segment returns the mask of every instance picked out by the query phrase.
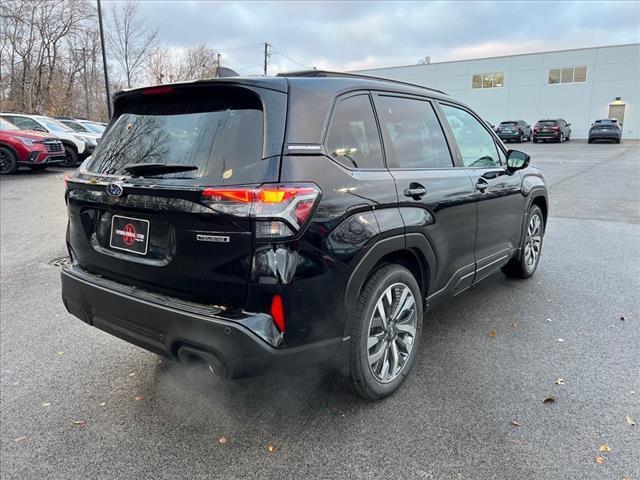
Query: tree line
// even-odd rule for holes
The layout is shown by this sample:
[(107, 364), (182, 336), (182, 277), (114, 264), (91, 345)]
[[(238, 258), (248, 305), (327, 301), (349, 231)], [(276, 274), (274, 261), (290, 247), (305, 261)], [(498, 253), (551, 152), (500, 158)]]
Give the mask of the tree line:
[[(3, 0), (0, 4), (0, 110), (53, 116), (64, 115), (102, 121), (108, 120), (96, 3), (88, 0)], [(177, 48), (164, 45), (160, 42), (157, 31), (148, 26), (134, 2), (103, 4), (103, 18), (111, 92), (137, 86), (215, 77), (218, 58), (215, 50), (204, 44)]]

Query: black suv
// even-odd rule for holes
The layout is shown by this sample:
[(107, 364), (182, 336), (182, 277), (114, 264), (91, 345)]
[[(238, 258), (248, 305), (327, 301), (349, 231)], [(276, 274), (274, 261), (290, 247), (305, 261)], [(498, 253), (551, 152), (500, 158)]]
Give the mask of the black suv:
[(115, 94), (113, 117), (94, 154), (69, 178), (65, 195), (69, 214), (67, 242), (71, 263), (62, 273), (62, 296), (67, 310), (89, 324), (149, 350), (182, 361), (205, 360), (217, 374), (239, 377), (271, 365), (298, 366), (303, 362), (329, 362), (338, 366), (359, 394), (374, 399), (393, 393), (410, 370), (419, 346), (424, 311), (472, 286), (500, 268), (509, 276), (531, 277), (539, 262), (548, 209), (544, 178), (523, 152), (505, 150), (501, 141), (472, 110), (442, 93), (417, 86), (373, 78), (314, 71), (269, 78), (228, 78), (132, 90)]
[(552, 119), (550, 120), (539, 120), (534, 127), (533, 132), (533, 142), (552, 140), (559, 143), (570, 140), (571, 131), (570, 126), (571, 124), (566, 122), (564, 119)]
[(532, 127), (523, 120), (517, 120), (515, 121), (504, 121), (500, 123), (496, 129), (496, 132), (501, 140), (506, 142), (511, 141), (517, 141), (521, 143), (524, 141), (531, 141), (532, 137)]
[(598, 140), (612, 140), (616, 143), (620, 143), (622, 135), (622, 125), (615, 119), (598, 119), (590, 127), (588, 138), (588, 143), (593, 143)]

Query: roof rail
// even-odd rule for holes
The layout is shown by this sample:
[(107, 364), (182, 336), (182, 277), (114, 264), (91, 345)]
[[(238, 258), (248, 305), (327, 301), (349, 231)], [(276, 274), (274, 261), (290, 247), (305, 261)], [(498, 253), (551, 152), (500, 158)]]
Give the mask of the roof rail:
[(278, 73), (276, 76), (281, 77), (325, 77), (348, 78), (382, 81), (424, 89), (448, 96), (447, 93), (437, 89), (432, 88), (392, 79), (359, 74), (340, 72), (336, 72), (324, 70), (317, 70), (304, 70)]

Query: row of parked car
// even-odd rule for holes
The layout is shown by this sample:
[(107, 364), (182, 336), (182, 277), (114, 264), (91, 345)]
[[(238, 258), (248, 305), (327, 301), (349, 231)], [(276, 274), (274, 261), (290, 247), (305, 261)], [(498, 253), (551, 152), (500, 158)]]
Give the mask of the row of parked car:
[(83, 160), (91, 155), (106, 127), (104, 123), (66, 117), (57, 117), (53, 118), (40, 115), (32, 115), (12, 113), (0, 113), (0, 175), (9, 174), (15, 172), (19, 166), (26, 166), (34, 170), (43, 170), (51, 165), (76, 166)]
[[(518, 141), (516, 142), (533, 141), (534, 143), (545, 141), (561, 142), (570, 140), (571, 136), (571, 123), (567, 123), (564, 119), (559, 118), (557, 119), (547, 119), (539, 120), (533, 128), (524, 120), (503, 121), (494, 129), (503, 142)], [(588, 139), (588, 143), (592, 143), (598, 140), (612, 140), (616, 143), (620, 143), (622, 135), (622, 124), (615, 119), (597, 119), (590, 127)]]

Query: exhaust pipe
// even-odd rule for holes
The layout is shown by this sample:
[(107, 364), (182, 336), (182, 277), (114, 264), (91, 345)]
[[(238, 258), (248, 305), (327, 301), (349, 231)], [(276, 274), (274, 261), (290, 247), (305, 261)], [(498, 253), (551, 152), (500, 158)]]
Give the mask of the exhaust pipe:
[(216, 375), (226, 378), (229, 378), (229, 374), (227, 369), (223, 362), (222, 362), (213, 354), (209, 352), (191, 347), (187, 346), (181, 346), (177, 352), (177, 358), (182, 363), (188, 364), (202, 361), (208, 365), (210, 370)]

